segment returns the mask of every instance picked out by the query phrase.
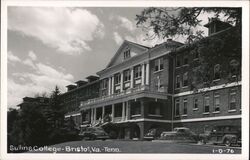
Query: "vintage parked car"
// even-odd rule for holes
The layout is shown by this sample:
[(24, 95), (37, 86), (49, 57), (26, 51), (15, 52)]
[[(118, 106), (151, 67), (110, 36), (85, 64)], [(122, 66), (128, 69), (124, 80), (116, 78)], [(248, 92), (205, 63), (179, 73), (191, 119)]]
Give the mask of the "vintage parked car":
[(144, 139), (147, 140), (151, 140), (158, 139), (163, 131), (165, 131), (165, 129), (161, 128), (154, 128), (150, 129), (144, 136)]
[(202, 134), (199, 135), (200, 139), (201, 142), (205, 144), (207, 143), (216, 144), (223, 144), (227, 146), (236, 145), (241, 145), (241, 129), (239, 126), (227, 125), (219, 125), (221, 126), (216, 126), (211, 129), (213, 130), (206, 131)]
[(88, 139), (89, 140), (94, 140), (99, 139), (104, 140), (109, 139), (109, 137), (107, 133), (100, 127), (85, 127), (87, 128), (82, 128), (79, 134), (79, 136), (86, 140)]
[(189, 141), (190, 142), (197, 142), (198, 140), (198, 136), (188, 128), (184, 127), (176, 127), (178, 128), (174, 128), (174, 130), (169, 132), (162, 132), (160, 138), (160, 139), (165, 140), (178, 141), (185, 142)]

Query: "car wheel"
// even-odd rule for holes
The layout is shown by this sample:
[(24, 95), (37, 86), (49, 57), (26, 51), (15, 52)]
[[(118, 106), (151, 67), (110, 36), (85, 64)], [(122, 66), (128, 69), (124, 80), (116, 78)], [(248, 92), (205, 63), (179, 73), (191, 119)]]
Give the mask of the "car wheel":
[(86, 140), (84, 141), (91, 139), (88, 137), (84, 137), (83, 140)]
[(231, 141), (228, 139), (224, 140), (225, 147), (226, 146), (228, 147), (231, 146)]
[(95, 135), (91, 136), (91, 140), (95, 140), (97, 138), (94, 136)]
[(205, 139), (201, 139), (201, 144), (206, 144), (206, 143)]

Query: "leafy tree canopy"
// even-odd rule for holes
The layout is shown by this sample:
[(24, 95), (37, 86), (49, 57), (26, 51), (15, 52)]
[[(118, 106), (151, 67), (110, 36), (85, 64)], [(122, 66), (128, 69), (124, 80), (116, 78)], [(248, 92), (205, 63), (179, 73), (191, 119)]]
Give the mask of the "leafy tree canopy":
[[(199, 54), (199, 61), (191, 61), (188, 73), (192, 88), (199, 88), (200, 84), (208, 86), (214, 85), (214, 66), (218, 64), (220, 65), (216, 68), (219, 70), (219, 74), (224, 78), (230, 81), (238, 81), (241, 77), (241, 37), (241, 8), (208, 8), (200, 7), (186, 8), (182, 7), (178, 8), (158, 8), (152, 7), (144, 9), (139, 15), (136, 15), (137, 26), (146, 31), (149, 39), (158, 38), (166, 39), (167, 38), (174, 38), (178, 36), (188, 37), (186, 41), (188, 46), (184, 52), (191, 55)], [(207, 13), (213, 13), (214, 17), (207, 17), (210, 18), (218, 18), (223, 17), (224, 21), (234, 26), (230, 31), (220, 35), (212, 36), (208, 38), (204, 38), (203, 31), (197, 29), (197, 27), (201, 25), (201, 19), (199, 16)], [(231, 75), (236, 75), (236, 77)]]
[(201, 20), (199, 18), (200, 15), (206, 13), (214, 13), (214, 17), (217, 18), (222, 14), (226, 19), (226, 21), (233, 25), (238, 26), (236, 25), (241, 25), (241, 8), (208, 8), (200, 7), (186, 8), (182, 7), (176, 8), (159, 8), (152, 7), (144, 9), (139, 15), (136, 15), (137, 26), (147, 31), (153, 31), (152, 35), (147, 34), (148, 38), (153, 38), (157, 37), (165, 39), (166, 38), (172, 38), (177, 35), (187, 36), (191, 37), (200, 38), (204, 32), (198, 31), (194, 32), (196, 27), (200, 24)]

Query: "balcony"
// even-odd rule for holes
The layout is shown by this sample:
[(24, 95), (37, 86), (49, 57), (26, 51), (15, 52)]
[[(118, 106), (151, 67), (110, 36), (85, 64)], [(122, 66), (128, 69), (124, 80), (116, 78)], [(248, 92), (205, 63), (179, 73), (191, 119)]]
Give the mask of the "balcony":
[(167, 94), (167, 87), (164, 88), (166, 89), (162, 89), (162, 88), (158, 90), (151, 89), (148, 85), (144, 85), (142, 86), (138, 86), (135, 88), (130, 88), (121, 92), (112, 94), (113, 95), (109, 95), (98, 97), (99, 98), (90, 99), (86, 101), (82, 101), (80, 104), (80, 108), (90, 105), (103, 102), (104, 101), (106, 101), (119, 98), (124, 97), (131, 95), (135, 95), (141, 93), (145, 93), (153, 95), (157, 95), (166, 96)]

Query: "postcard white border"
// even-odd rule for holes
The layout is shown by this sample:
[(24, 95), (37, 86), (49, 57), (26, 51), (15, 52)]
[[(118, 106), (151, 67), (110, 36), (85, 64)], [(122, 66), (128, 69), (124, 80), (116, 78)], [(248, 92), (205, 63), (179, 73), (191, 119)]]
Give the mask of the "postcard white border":
[[(237, 160), (241, 159), (247, 160), (249, 153), (249, 78), (249, 1), (148, 1), (78, 1), (27, 1), (22, 0), (16, 1), (8, 0), (10, 1), (2, 1), (1, 10), (1, 21), (2, 19), (1, 28), (1, 147), (1, 155), (0, 159), (6, 160), (19, 159), (17, 160), (24, 159), (30, 160), (39, 159), (69, 159), (73, 160), (86, 159), (109, 159), (107, 160), (115, 159), (126, 160), (124, 159), (135, 160), (143, 159), (148, 160), (163, 160), (170, 159), (187, 160), (194, 159), (205, 160), (210, 159), (217, 160)], [(167, 7), (173, 6), (198, 7), (242, 7), (242, 33), (243, 47), (242, 58), (243, 60), (242, 67), (242, 133), (243, 144), (242, 145), (242, 154), (238, 155), (199, 154), (24, 154), (7, 154), (7, 105), (7, 6), (35, 6), (72, 7), (135, 7), (147, 7), (151, 6), (160, 7), (166, 6)]]

